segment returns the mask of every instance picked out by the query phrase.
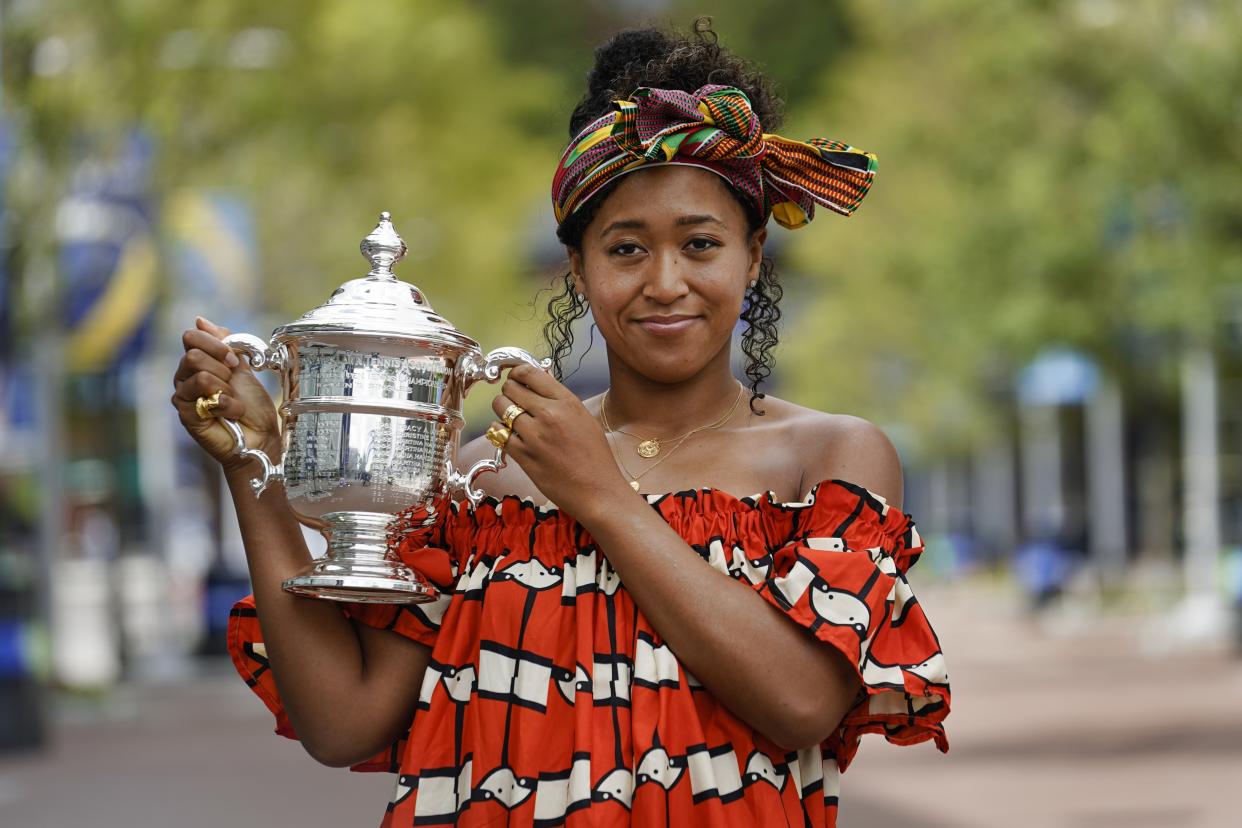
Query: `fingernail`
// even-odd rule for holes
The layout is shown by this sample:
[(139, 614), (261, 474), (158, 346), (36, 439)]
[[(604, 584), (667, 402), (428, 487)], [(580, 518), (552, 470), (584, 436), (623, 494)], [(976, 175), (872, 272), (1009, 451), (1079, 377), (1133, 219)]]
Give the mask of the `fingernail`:
[(231, 367), (236, 367), (241, 363), (236, 353), (230, 350), (225, 358), (225, 363)]

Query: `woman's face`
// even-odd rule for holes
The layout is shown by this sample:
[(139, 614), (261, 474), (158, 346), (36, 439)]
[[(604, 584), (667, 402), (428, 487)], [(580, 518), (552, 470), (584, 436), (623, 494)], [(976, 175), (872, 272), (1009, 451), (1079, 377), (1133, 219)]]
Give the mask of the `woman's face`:
[(692, 377), (729, 346), (748, 282), (758, 277), (766, 229), (751, 235), (743, 208), (717, 175), (699, 168), (668, 164), (626, 174), (584, 231), (580, 250), (568, 250), (577, 290), (588, 297), (594, 319), (613, 354), (637, 372), (659, 382), (680, 382)]

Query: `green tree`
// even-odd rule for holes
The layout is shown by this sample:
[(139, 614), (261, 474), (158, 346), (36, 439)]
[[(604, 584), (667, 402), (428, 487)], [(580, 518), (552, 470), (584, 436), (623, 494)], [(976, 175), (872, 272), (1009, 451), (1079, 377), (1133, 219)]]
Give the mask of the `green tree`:
[(1117, 370), (1135, 337), (1214, 336), (1223, 287), (1242, 277), (1242, 188), (1238, 179), (1237, 101), (1242, 99), (1241, 13), (1235, 4), (1047, 0), (1037, 3), (936, 0), (915, 6), (893, 2), (857, 4), (854, 15), (860, 40), (848, 72), (834, 73), (823, 107), (807, 115), (848, 128), (846, 138), (880, 154), (880, 174), (869, 200), (849, 223), (792, 237), (795, 266), (823, 280), (819, 298), (788, 338), (797, 394), (812, 402), (912, 424), (939, 449), (955, 450), (996, 424), (993, 401), (1018, 366), (1049, 342), (1075, 345)]
[[(534, 291), (529, 278), (532, 216), (546, 210), (548, 178), (561, 148), (556, 114), (568, 95), (557, 67), (513, 64), (502, 58), (497, 22), (470, 5), (398, 0), (359, 4), (341, 0), (297, 0), (192, 2), (51, 0), (5, 19), (6, 92), (24, 132), (26, 174), (16, 206), (26, 228), (46, 227), (84, 145), (103, 152), (136, 126), (152, 137), (157, 149), (156, 198), (187, 188), (225, 189), (248, 199), (257, 219), (262, 274), (261, 303), (278, 320), (290, 319), (323, 301), (339, 283), (366, 273), (356, 246), (385, 208), (411, 248), (398, 274), (423, 288), (437, 310), (488, 348), (507, 343), (535, 346), (537, 338), (526, 304)], [(483, 413), (487, 394), (475, 394), (471, 409)]]

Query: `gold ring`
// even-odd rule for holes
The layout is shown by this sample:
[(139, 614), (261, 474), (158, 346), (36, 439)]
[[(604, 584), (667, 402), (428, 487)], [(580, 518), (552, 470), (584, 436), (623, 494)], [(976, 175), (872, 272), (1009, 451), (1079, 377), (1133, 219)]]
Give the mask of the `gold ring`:
[(209, 397), (198, 397), (195, 404), (195, 409), (198, 415), (202, 419), (212, 419), (215, 415), (210, 412), (219, 407), (220, 401), (221, 391), (217, 391)]
[(524, 413), (529, 413), (523, 408), (516, 404), (510, 404), (505, 410), (501, 417), (501, 420), (506, 428), (512, 430), (513, 424), (517, 417)]
[(496, 448), (503, 449), (507, 443), (511, 435), (511, 431), (507, 427), (494, 425), (489, 427), (485, 435), (487, 440)]

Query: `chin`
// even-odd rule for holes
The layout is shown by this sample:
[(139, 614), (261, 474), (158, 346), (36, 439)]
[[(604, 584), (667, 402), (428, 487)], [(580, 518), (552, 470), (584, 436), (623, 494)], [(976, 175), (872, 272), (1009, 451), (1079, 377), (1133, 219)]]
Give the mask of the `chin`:
[(705, 356), (706, 351), (699, 351), (681, 357), (677, 354), (666, 352), (656, 354), (641, 354), (632, 367), (648, 379), (665, 384), (676, 384), (690, 380), (702, 372), (709, 361)]

